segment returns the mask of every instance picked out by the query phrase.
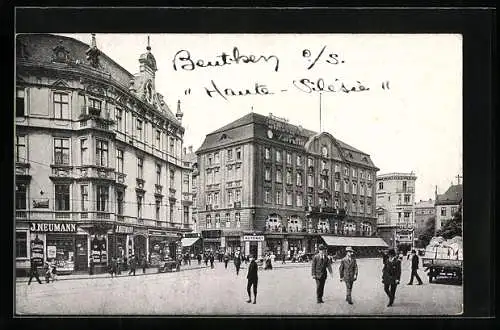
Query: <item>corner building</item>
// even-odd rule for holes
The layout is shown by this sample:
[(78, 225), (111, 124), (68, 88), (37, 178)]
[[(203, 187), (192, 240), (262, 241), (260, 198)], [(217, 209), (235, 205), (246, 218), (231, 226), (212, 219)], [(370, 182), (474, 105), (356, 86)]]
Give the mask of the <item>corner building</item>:
[(237, 250), (260, 257), (267, 252), (291, 256), (299, 252), (314, 253), (319, 243), (327, 243), (330, 253), (349, 245), (353, 246), (361, 256), (372, 254), (378, 246), (387, 246), (380, 238), (376, 237), (375, 194), (375, 180), (377, 168), (367, 154), (336, 139), (327, 132), (317, 133), (289, 123), (284, 119), (271, 115), (267, 116), (251, 113), (207, 135), (201, 147), (197, 150), (199, 174), (198, 179), (198, 226), (202, 234), (205, 249), (222, 249), (232, 254)]
[(146, 256), (152, 266), (163, 257), (177, 255), (181, 233), (191, 230), (189, 201), (183, 198), (183, 178), (190, 169), (183, 166), (181, 155), (184, 131), (179, 102), (175, 116), (167, 105), (167, 101), (155, 88), (156, 61), (148, 44), (145, 51), (139, 58), (139, 73), (131, 74), (99, 50), (93, 34), (90, 46), (71, 38), (47, 34), (17, 35), (16, 42), (16, 60), (15, 155), (16, 211), (15, 215), (16, 237), (16, 268), (20, 270), (29, 268), (30, 259), (56, 262), (59, 272), (83, 271), (87, 269), (92, 258), (97, 272), (104, 271), (110, 259), (115, 256), (123, 260), (133, 255)]

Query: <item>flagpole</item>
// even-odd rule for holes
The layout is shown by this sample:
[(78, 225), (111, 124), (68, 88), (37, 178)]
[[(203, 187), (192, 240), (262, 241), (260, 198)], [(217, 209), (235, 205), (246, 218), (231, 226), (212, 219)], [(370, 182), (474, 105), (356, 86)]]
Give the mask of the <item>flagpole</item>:
[(321, 114), (322, 110), (321, 108), (322, 104), (321, 99), (322, 94), (320, 91), (319, 96), (319, 118), (320, 130), (319, 130), (321, 134), (322, 128), (321, 118), (322, 112)]

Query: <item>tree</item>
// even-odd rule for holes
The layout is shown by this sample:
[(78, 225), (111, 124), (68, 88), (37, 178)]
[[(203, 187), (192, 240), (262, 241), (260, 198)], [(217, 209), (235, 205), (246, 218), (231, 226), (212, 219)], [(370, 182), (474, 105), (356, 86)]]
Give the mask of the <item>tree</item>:
[(462, 236), (462, 213), (460, 208), (453, 216), (453, 218), (445, 222), (441, 229), (437, 231), (436, 235), (441, 236), (445, 239), (450, 239), (456, 236)]
[(419, 235), (418, 239), (422, 247), (424, 247), (428, 245), (432, 237), (434, 236), (435, 232), (435, 223), (436, 219), (434, 215), (433, 217), (428, 218), (425, 222), (424, 227), (425, 225), (423, 232)]

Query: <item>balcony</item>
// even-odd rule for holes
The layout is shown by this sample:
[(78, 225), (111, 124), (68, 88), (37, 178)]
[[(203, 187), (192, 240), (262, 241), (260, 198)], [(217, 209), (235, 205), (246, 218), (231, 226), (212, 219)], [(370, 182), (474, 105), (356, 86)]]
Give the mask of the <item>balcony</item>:
[(50, 165), (52, 170), (51, 173), (50, 177), (53, 178), (69, 178), (73, 175), (72, 171), (73, 167), (69, 165), (59, 164), (53, 164), (51, 165)]
[(16, 173), (15, 171), (16, 176), (25, 176), (25, 177), (29, 176), (30, 163), (18, 162), (16, 162)]
[(101, 109), (88, 106), (83, 106), (81, 109), (81, 113), (79, 117), (80, 125), (81, 128), (94, 128), (104, 130), (110, 130), (110, 126), (114, 125), (114, 120), (111, 120), (109, 111), (105, 110), (104, 113)]
[(414, 193), (414, 188), (412, 187), (408, 187), (406, 188), (398, 188), (396, 189), (396, 193)]
[(125, 184), (125, 182), (126, 174), (117, 172), (115, 172), (115, 180), (116, 182), (121, 184)]
[(328, 169), (322, 169), (320, 173), (321, 176), (328, 176)]
[(163, 189), (162, 185), (156, 184), (155, 185), (155, 195), (162, 196), (162, 187)]
[(88, 166), (81, 167), (77, 167), (75, 171), (78, 179), (82, 179), (95, 178), (103, 179), (113, 181), (115, 180), (114, 169), (110, 168), (97, 166), (93, 165), (86, 165)]
[(136, 190), (139, 190), (143, 191), (144, 189), (145, 180), (144, 180), (141, 178), (136, 178)]

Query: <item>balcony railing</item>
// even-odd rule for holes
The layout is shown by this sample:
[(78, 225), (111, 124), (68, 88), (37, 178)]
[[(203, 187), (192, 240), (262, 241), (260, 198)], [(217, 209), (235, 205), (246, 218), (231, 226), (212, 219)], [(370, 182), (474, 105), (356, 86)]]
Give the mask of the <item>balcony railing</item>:
[(155, 185), (155, 194), (160, 195), (162, 194), (162, 187), (163, 189), (162, 185), (156, 184)]

